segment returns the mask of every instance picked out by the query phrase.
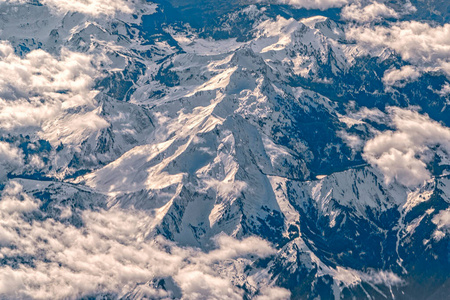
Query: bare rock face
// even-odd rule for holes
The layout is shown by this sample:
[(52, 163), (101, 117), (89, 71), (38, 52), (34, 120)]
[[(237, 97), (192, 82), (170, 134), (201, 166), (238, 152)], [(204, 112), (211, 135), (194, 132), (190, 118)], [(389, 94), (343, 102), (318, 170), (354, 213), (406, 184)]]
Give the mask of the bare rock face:
[(448, 11), (446, 5), (435, 1), (424, 9), (424, 1), (239, 1), (130, 1), (0, 1), (0, 70), (0, 137), (0, 298), (37, 299), (121, 299), (444, 299), (450, 290), (449, 279), (450, 181), (450, 120), (447, 110), (450, 91)]

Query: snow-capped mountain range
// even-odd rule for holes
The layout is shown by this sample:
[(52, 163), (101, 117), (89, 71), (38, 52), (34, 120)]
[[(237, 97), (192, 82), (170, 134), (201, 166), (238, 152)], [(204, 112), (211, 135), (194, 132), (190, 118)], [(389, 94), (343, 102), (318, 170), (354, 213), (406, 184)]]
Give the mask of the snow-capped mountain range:
[(432, 299), (445, 299), (450, 291), (450, 120), (447, 109), (450, 97), (450, 10), (445, 1), (285, 0), (264, 1), (114, 0), (0, 0), (0, 299)]

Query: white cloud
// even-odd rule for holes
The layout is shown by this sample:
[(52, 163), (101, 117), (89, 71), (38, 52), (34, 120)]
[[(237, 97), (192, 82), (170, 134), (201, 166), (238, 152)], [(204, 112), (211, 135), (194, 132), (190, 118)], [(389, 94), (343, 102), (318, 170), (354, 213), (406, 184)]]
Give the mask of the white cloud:
[(366, 120), (378, 123), (385, 123), (387, 119), (386, 115), (383, 112), (376, 108), (370, 109), (366, 107), (362, 107), (362, 108), (356, 111), (349, 111), (347, 115), (349, 117), (359, 121)]
[(40, 134), (41, 138), (47, 140), (53, 144), (58, 144), (61, 142), (64, 144), (68, 144), (72, 143), (77, 144), (81, 143), (84, 139), (92, 133), (107, 127), (110, 125), (106, 120), (99, 116), (101, 110), (95, 109), (86, 113), (72, 114), (67, 114), (57, 119), (50, 122), (44, 122), (43, 130)]
[(189, 295), (188, 299), (233, 299), (237, 300), (242, 299), (242, 292), (238, 291), (234, 288), (229, 280), (208, 274), (198, 270), (189, 268), (181, 270), (175, 277), (175, 280), (181, 283), (180, 287), (185, 294)]
[(242, 241), (237, 241), (233, 238), (223, 234), (218, 236), (213, 239), (218, 249), (210, 252), (201, 259), (210, 262), (214, 262), (233, 258), (238, 257), (251, 253), (260, 257), (266, 257), (270, 255), (275, 254), (275, 250), (270, 247), (267, 243), (259, 238), (255, 237), (250, 237)]
[(102, 15), (112, 15), (117, 12), (132, 13), (133, 11), (133, 5), (132, 1), (126, 0), (41, 0), (42, 3), (51, 7), (52, 8), (62, 12), (73, 11), (80, 12), (85, 14)]
[(11, 181), (5, 188), (2, 193), (2, 197), (0, 203), (0, 211), (4, 213), (10, 214), (17, 213), (23, 213), (30, 212), (37, 209), (39, 206), (37, 201), (23, 192), (23, 187), (17, 182)]
[(450, 229), (450, 209), (449, 209), (441, 211), (439, 214), (438, 214), (433, 217), (432, 222), (437, 225), (438, 229)]
[[(347, 0), (275, 0), (272, 2), (276, 2), (282, 4), (289, 5), (293, 6), (297, 8), (316, 9), (325, 10), (331, 8), (341, 7), (349, 3), (351, 1)], [(259, 2), (263, 2), (265, 1), (261, 1)]]
[(405, 60), (413, 64), (423, 71), (441, 71), (450, 76), (450, 65), (448, 52), (450, 54), (450, 24), (434, 27), (428, 24), (415, 21), (402, 22), (397, 23), (389, 27), (379, 26), (372, 27), (364, 26), (350, 28), (347, 32), (347, 36), (351, 39), (355, 40), (365, 47), (373, 49), (388, 47), (394, 50)]
[(398, 286), (403, 284), (404, 282), (402, 279), (395, 274), (390, 271), (379, 271), (369, 270), (369, 272), (367, 273), (362, 273), (361, 276), (363, 280), (377, 285), (382, 284), (390, 287), (393, 286)]
[(343, 19), (357, 21), (355, 22), (363, 23), (375, 21), (384, 18), (398, 18), (399, 14), (393, 9), (386, 6), (384, 3), (374, 2), (364, 7), (360, 4), (362, 3), (352, 4), (347, 6), (343, 8), (341, 15)]
[(431, 173), (427, 170), (426, 165), (432, 158), (432, 152), (431, 147), (440, 147), (445, 153), (450, 153), (450, 129), (431, 119), (425, 115), (421, 115), (414, 111), (397, 108), (389, 108), (389, 114), (395, 131), (385, 131), (367, 142), (364, 148), (363, 157), (372, 165), (378, 168), (384, 174), (385, 178), (388, 183), (394, 180), (403, 185), (410, 187), (416, 186), (431, 178)]
[(25, 98), (40, 97), (45, 97), (65, 100), (64, 106), (68, 108), (81, 104), (92, 102), (92, 88), (94, 81), (94, 77), (99, 75), (97, 70), (94, 65), (94, 57), (79, 53), (73, 52), (63, 49), (59, 58), (55, 58), (50, 54), (42, 50), (36, 50), (29, 53), (23, 58), (15, 55), (13, 47), (7, 41), (0, 41), (0, 68), (5, 71), (0, 74), (0, 97), (6, 100), (16, 100)]
[(404, 87), (406, 83), (411, 82), (417, 80), (421, 76), (421, 72), (417, 70), (417, 68), (413, 66), (408, 65), (401, 68), (402, 69), (397, 69), (393, 68), (386, 71), (382, 79), (383, 83), (387, 86), (391, 86)]
[(23, 161), (23, 155), (22, 151), (9, 143), (0, 141), (0, 183), (5, 179), (7, 174), (12, 171), (22, 166), (24, 162)]
[[(41, 4), (46, 5), (51, 9), (57, 13), (78, 12), (85, 14), (97, 16), (104, 15), (111, 16), (118, 12), (129, 13), (133, 13), (134, 9), (135, 3), (139, 1), (127, 0), (38, 0)], [(0, 0), (0, 2), (13, 3), (25, 3), (30, 2), (25, 0)]]
[(23, 155), (19, 149), (5, 142), (0, 142), (0, 161), (5, 162), (9, 162), (15, 164), (23, 164)]
[(450, 95), (450, 85), (448, 82), (446, 83), (442, 86), (441, 90), (437, 91), (438, 94), (443, 97)]
[(448, 209), (442, 211), (438, 214), (433, 217), (432, 221), (437, 227), (434, 233), (433, 234), (433, 240), (434, 238), (437, 242), (438, 241), (447, 236), (450, 231), (450, 209)]
[(343, 140), (350, 148), (355, 150), (358, 151), (362, 149), (364, 144), (363, 140), (358, 136), (356, 135), (352, 135), (348, 133), (345, 131), (339, 131), (338, 134), (338, 136), (342, 138)]
[(282, 288), (274, 287), (268, 288), (270, 287), (264, 287), (255, 299), (258, 300), (281, 300), (290, 299), (291, 293), (287, 290)]
[[(94, 131), (109, 125), (95, 113), (96, 105), (94, 98), (98, 92), (92, 88), (96, 78), (101, 76), (97, 66), (100, 59), (89, 55), (73, 52), (63, 49), (59, 58), (54, 56), (42, 50), (36, 50), (29, 53), (23, 58), (16, 55), (11, 45), (7, 42), (1, 40), (0, 45), (0, 96), (0, 128), (8, 131), (19, 128), (34, 128), (38, 130), (45, 128), (44, 136), (48, 136), (50, 132), (58, 132), (62, 134), (66, 131), (78, 129), (78, 132)], [(85, 118), (77, 121), (67, 115), (69, 110), (75, 108), (79, 110), (78, 117), (89, 116), (89, 120)], [(58, 139), (60, 135), (54, 135), (54, 139)]]
[[(0, 266), (0, 295), (10, 298), (57, 299), (75, 298), (105, 292), (116, 294), (120, 297), (129, 292), (136, 293), (142, 298), (146, 296), (151, 299), (166, 298), (170, 296), (171, 291), (165, 291), (153, 286), (151, 281), (170, 277), (181, 290), (184, 299), (242, 299), (243, 290), (232, 284), (238, 269), (244, 269), (245, 265), (251, 263), (250, 255), (265, 257), (275, 252), (268, 243), (258, 238), (251, 238), (239, 240), (223, 235), (215, 238), (215, 249), (207, 252), (187, 247), (181, 247), (160, 237), (148, 239), (147, 235), (151, 228), (152, 218), (140, 211), (115, 209), (95, 211), (83, 211), (82, 216), (84, 227), (79, 228), (50, 219), (35, 219), (31, 222), (26, 219), (33, 216), (30, 212), (38, 209), (40, 202), (25, 193), (19, 182), (13, 180), (4, 190), (0, 203), (0, 259), (11, 257), (33, 257), (33, 266), (20, 262), (13, 268), (6, 265)], [(276, 288), (274, 292), (287, 294), (284, 290)], [(266, 293), (271, 293), (269, 286)]]

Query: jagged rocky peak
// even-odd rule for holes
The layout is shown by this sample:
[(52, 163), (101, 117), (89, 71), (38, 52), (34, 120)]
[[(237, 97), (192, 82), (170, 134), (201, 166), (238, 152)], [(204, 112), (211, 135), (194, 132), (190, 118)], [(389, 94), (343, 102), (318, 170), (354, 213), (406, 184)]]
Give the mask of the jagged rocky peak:
[(244, 1), (113, 0), (70, 1), (43, 0), (29, 1), (0, 1), (0, 134), (0, 299), (76, 299), (80, 298), (141, 299), (444, 299), (449, 291), (449, 186), (450, 121), (447, 112), (450, 90), (446, 4), (430, 1)]

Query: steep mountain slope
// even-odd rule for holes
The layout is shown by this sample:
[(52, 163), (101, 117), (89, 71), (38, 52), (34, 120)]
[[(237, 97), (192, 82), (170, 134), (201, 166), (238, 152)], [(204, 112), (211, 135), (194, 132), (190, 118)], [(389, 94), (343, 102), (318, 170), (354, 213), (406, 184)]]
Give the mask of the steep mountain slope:
[[(0, 279), (12, 278), (8, 286), (0, 286), (1, 298), (72, 298), (95, 297), (138, 299), (241, 299), (316, 299), (366, 298), (373, 299), (439, 299), (449, 291), (449, 161), (448, 77), (445, 56), (432, 57), (439, 45), (415, 60), (388, 38), (373, 45), (354, 33), (360, 30), (383, 32), (380, 26), (400, 26), (377, 16), (365, 24), (341, 16), (341, 8), (313, 10), (283, 2), (207, 1), (199, 8), (191, 1), (124, 1), (127, 5), (112, 11), (96, 11), (81, 2), (65, 11), (51, 1), (0, 1), (0, 65), (7, 75), (0, 75), (0, 185), (1, 189)], [(404, 14), (409, 1), (387, 1), (379, 6), (398, 10), (403, 30), (410, 20), (428, 20), (430, 11)], [(342, 1), (359, 9), (371, 6), (364, 1)], [(433, 34), (448, 27), (424, 25)], [(420, 1), (412, 2), (420, 10)]]

